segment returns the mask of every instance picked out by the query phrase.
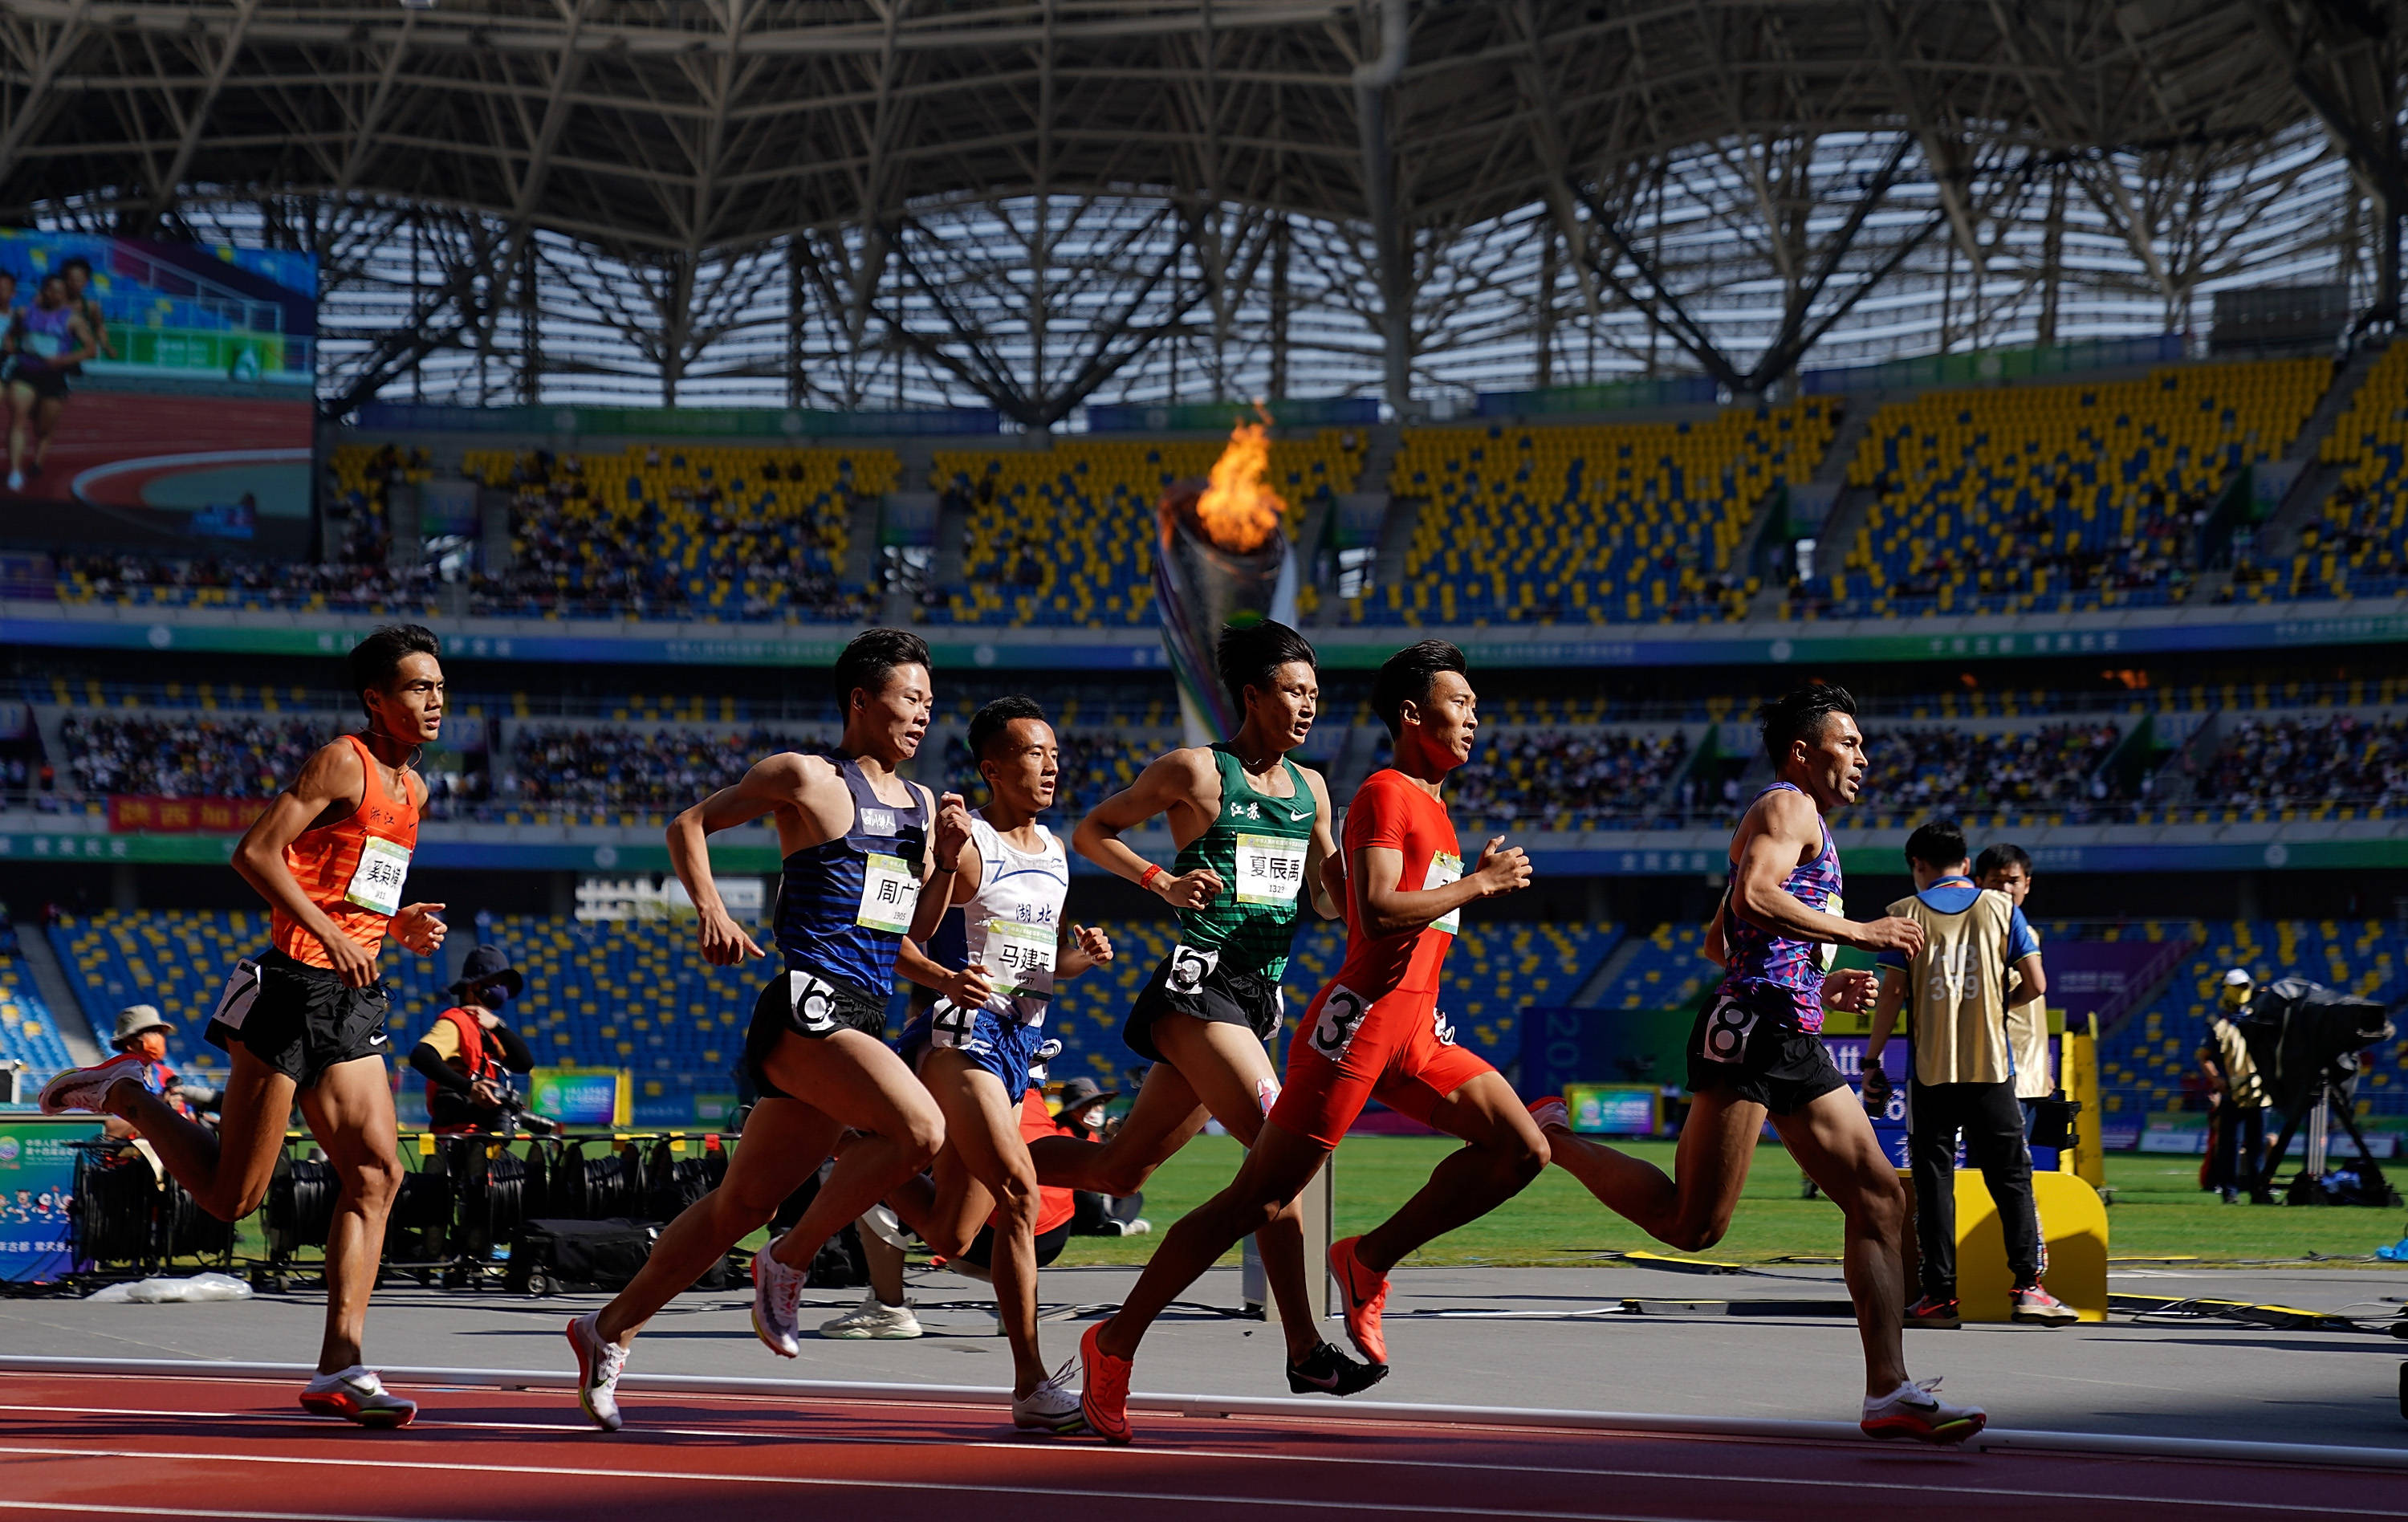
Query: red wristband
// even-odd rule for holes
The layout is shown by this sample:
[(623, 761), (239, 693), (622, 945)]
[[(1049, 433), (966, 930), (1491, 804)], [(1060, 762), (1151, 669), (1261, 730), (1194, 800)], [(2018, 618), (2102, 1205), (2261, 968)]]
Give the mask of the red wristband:
[(1164, 874), (1165, 869), (1159, 864), (1150, 864), (1138, 881), (1141, 888), (1152, 891), (1154, 880)]

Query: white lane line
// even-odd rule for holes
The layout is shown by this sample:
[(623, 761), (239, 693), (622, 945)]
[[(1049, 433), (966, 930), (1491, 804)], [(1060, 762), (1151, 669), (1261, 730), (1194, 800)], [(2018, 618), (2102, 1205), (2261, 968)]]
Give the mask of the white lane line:
[[(1285, 1508), (1388, 1515), (1469, 1516), (1538, 1519), (1548, 1522), (1694, 1522), (1689, 1518), (1643, 1514), (1473, 1507), (1445, 1501), (1422, 1507), (1392, 1501), (1212, 1495), (1014, 1484), (1013, 1495), (1054, 1497), (1067, 1500), (1110, 1500), (1215, 1508)], [(738, 1474), (715, 1472), (498, 1464), (486, 1460), (473, 1464), (476, 1474), (616, 1481), (647, 1480), (754, 1487), (928, 1492), (993, 1498), (996, 1489), (991, 1482), (946, 1482), (918, 1479)], [(165, 1462), (434, 1472), (457, 1475), (461, 1463), (318, 1457), (179, 1453), (152, 1448), (118, 1450), (4, 1445), (0, 1454), (49, 1457), (112, 1458), (155, 1465)]]
[(214, 1510), (182, 1506), (171, 1508), (132, 1506), (115, 1502), (103, 1504), (26, 1500), (0, 1498), (0, 1512), (16, 1511), (96, 1515), (108, 1517), (139, 1516), (211, 1519), (237, 1519), (241, 1522), (499, 1522), (499, 1519), (481, 1519), (455, 1516), (407, 1516), (361, 1514), (342, 1514), (315, 1511), (305, 1514), (255, 1511)]
[[(581, 1442), (607, 1443), (646, 1438), (690, 1438), (794, 1445), (961, 1448), (1045, 1457), (1052, 1461), (1069, 1455), (1115, 1461), (1146, 1456), (1285, 1465), (1528, 1474), (1565, 1478), (1667, 1480), (1696, 1484), (1880, 1491), (2018, 1500), (2057, 1500), (2379, 1517), (2408, 1516), (2408, 1511), (2210, 1499), (2176, 1500), (2122, 1492), (2096, 1492), (1985, 1485), (1960, 1478), (1927, 1483), (1862, 1479), (1822, 1479), (1614, 1467), (1531, 1464), (1515, 1460), (1482, 1463), (1408, 1457), (1359, 1457), (1145, 1444), (1123, 1448), (1093, 1443), (836, 1434), (697, 1427), (639, 1427), (614, 1435), (562, 1424), (419, 1418), (411, 1428), (551, 1434)], [(122, 1407), (84, 1408), (0, 1405), (0, 1412), (44, 1412), (100, 1415), (143, 1415), (289, 1426), (306, 1418), (252, 1413), (133, 1412)], [(1955, 1457), (1947, 1450), (1917, 1447), (1870, 1451), (1862, 1456), (1869, 1462), (1899, 1462)]]

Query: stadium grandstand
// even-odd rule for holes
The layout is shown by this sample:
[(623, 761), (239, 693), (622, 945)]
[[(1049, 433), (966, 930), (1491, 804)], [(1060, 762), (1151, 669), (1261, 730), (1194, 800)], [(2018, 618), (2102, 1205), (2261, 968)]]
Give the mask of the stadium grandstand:
[[(1772, 781), (1757, 706), (1806, 682), (1848, 687), (1866, 742), (1861, 797), (1829, 820), (1856, 919), (1912, 894), (1904, 843), (1929, 822), (2028, 852), (2052, 1002), (2096, 1045), (2098, 1140), (2113, 1152), (2203, 1147), (2211, 1102), (2197, 1054), (2229, 969), (2408, 1005), (2408, 342), (2401, 341), (2408, 7), (2300, 0), (1904, 6), (1886, 0), (1644, 6), (1622, 0), (1262, 0), (724, 6), (0, 0), (0, 410), (13, 424), (0, 522), (0, 1055), (27, 1084), (102, 1056), (124, 1006), (165, 1011), (175, 1067), (214, 1083), (227, 1060), (201, 1033), (231, 968), (265, 943), (268, 913), (232, 865), (236, 841), (321, 747), (365, 723), (341, 658), (380, 624), (434, 629), (450, 687), (408, 883), (452, 926), (439, 955), (385, 954), (397, 1050), (429, 1031), (471, 945), (502, 946), (528, 984), (509, 1014), (545, 1069), (624, 1070), (643, 1127), (728, 1125), (763, 964), (708, 965), (663, 832), (770, 754), (834, 754), (844, 733), (827, 671), (859, 630), (910, 628), (934, 651), (934, 713), (909, 776), (981, 799), (970, 718), (996, 696), (1035, 696), (1059, 734), (1058, 835), (1209, 725), (1172, 656), (1182, 544), (1293, 620), (1321, 658), (1309, 764), (1341, 808), (1394, 754), (1371, 677), (1412, 640), (1455, 642), (1479, 691), (1474, 752), (1444, 791), (1468, 859), (1492, 835), (1529, 852), (1530, 891), (1467, 906), (1439, 998), (1454, 1037), (1536, 1098), (1542, 1080), (1641, 1087), (1676, 1116), (1688, 1073), (1544, 1033), (1684, 1029), (1718, 986), (1706, 927), (1729, 899), (1731, 830)], [(1108, 931), (1119, 954), (1053, 998), (1054, 1079), (1134, 1089), (1122, 1020), (1179, 933), (1159, 900), (1074, 854), (1068, 915)], [(765, 946), (782, 867), (777, 828), (758, 818), (712, 840), (732, 905)], [(2408, 1039), (2386, 1039), (2344, 1098), (2386, 1158), (2408, 1147)], [(1232, 472), (1267, 505), (1259, 544), (1179, 538), (1191, 500)], [(1306, 916), (1282, 984), (1289, 1026), (1346, 960), (1343, 926)], [(54, 331), (80, 355), (39, 395), (28, 380)], [(1178, 850), (1160, 818), (1124, 837), (1153, 863)]]

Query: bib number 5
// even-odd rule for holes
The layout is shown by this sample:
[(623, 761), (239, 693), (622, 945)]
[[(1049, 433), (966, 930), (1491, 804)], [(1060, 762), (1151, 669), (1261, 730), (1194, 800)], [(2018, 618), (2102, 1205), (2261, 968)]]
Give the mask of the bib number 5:
[(1204, 982), (1217, 967), (1219, 953), (1175, 944), (1170, 956), (1167, 985), (1170, 991), (1182, 995), (1193, 995), (1199, 991)]
[(1720, 998), (1709, 1012), (1700, 1043), (1700, 1055), (1708, 1060), (1725, 1063), (1738, 1063), (1742, 1059), (1750, 1037), (1760, 1014), (1734, 997)]

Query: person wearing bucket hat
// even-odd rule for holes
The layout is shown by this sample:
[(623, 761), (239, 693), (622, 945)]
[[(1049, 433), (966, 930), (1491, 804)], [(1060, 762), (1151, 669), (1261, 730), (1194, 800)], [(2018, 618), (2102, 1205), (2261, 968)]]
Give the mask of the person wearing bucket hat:
[[(154, 1005), (145, 1003), (127, 1006), (116, 1013), (110, 1042), (111, 1051), (136, 1058), (141, 1065), (136, 1076), (146, 1089), (181, 1115), (190, 1116), (194, 1112), (179, 1076), (168, 1059), (167, 1037), (175, 1028)], [(104, 1125), (112, 1137), (133, 1137), (139, 1134), (130, 1122), (109, 1115)]]
[(524, 980), (499, 946), (480, 944), (470, 950), (458, 978), (448, 987), (457, 1003), (442, 1011), (410, 1055), (410, 1065), (427, 1079), (426, 1099), (430, 1127), (440, 1133), (494, 1127), (504, 1118), (508, 1072), (530, 1072), (534, 1059), (523, 1038), (500, 1019), (495, 1008), (523, 993)]

